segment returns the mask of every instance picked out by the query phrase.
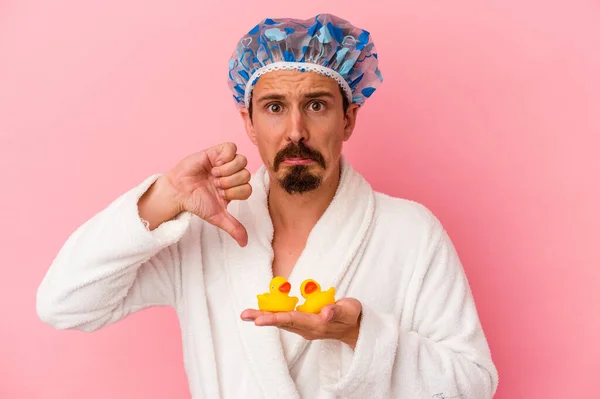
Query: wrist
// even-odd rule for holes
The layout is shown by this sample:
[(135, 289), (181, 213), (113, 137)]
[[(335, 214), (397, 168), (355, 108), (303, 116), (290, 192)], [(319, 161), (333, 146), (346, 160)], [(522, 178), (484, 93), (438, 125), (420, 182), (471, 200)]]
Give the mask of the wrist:
[(155, 183), (157, 192), (157, 196), (165, 206), (169, 213), (175, 216), (181, 212), (183, 208), (179, 200), (179, 194), (170, 181), (167, 175), (161, 175)]
[(349, 346), (353, 349), (354, 351), (356, 346), (360, 332), (361, 323), (362, 319), (362, 310), (360, 311), (356, 325), (351, 328), (344, 338), (341, 339), (342, 342)]
[(172, 219), (181, 212), (181, 208), (178, 202), (176, 192), (166, 177), (163, 175), (156, 180), (141, 197), (138, 202), (138, 207), (139, 215), (148, 230), (153, 230), (161, 224)]
[(355, 350), (356, 344), (357, 344), (359, 328), (358, 327), (350, 333), (345, 337), (341, 339), (341, 343), (342, 342), (351, 347), (352, 350)]

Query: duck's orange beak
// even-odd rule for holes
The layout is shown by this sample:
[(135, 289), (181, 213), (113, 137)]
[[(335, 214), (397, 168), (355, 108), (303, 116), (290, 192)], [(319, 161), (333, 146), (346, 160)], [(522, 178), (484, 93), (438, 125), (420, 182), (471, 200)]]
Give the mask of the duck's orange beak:
[(291, 284), (288, 282), (287, 282), (283, 284), (278, 288), (280, 292), (285, 293), (289, 293), (291, 289)]
[(314, 282), (309, 282), (305, 284), (304, 289), (304, 290), (306, 294), (310, 294), (316, 291), (318, 287), (317, 286)]

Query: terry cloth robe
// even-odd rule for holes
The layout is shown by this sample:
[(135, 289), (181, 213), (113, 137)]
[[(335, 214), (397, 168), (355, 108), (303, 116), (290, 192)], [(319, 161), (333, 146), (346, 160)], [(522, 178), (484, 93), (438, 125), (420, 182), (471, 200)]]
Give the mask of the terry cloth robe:
[(247, 201), (232, 201), (227, 209), (248, 229), (249, 243), (243, 249), (226, 233), (186, 211), (149, 232), (140, 220), (136, 202), (159, 175), (149, 177), (76, 229), (59, 252), (37, 291), (37, 309), (40, 319), (58, 329), (97, 330), (149, 306), (171, 306), (177, 313), (181, 327), (185, 368), (192, 398), (270, 398), (279, 399), (382, 398), (429, 399), (436, 398), (491, 399), (499, 381), (465, 275), (454, 247), (439, 221), (423, 205), (374, 192), (365, 179), (342, 157), (341, 182), (330, 205), (310, 233), (306, 246), (288, 279), (292, 286), (291, 294), (300, 298), (299, 287), (303, 279), (314, 278), (325, 289), (333, 285), (337, 291), (336, 298), (353, 297), (362, 302), (363, 316), (355, 350), (336, 340), (307, 341), (297, 335), (272, 327), (258, 327), (239, 318), (245, 308), (257, 308), (257, 294), (266, 292), (272, 275), (273, 229), (267, 203), (269, 176), (263, 165), (252, 177), (253, 194)]

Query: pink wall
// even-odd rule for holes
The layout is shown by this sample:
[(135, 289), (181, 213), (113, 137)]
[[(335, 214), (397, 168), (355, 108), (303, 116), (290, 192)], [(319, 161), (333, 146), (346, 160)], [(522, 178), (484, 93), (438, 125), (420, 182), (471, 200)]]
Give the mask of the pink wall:
[(244, 133), (226, 85), (226, 63), (238, 37), (265, 16), (309, 16), (331, 11), (371, 30), (378, 48), (385, 82), (361, 112), (356, 133), (345, 149), (347, 156), (378, 190), (420, 201), (434, 211), (449, 230), (463, 260), (500, 375), (498, 398), (599, 398), (595, 382), (600, 371), (599, 207), (600, 157), (600, 8), (597, 2), (461, 1), (364, 2), (360, 1), (269, 2), (219, 1), (210, 13), (197, 1), (108, 0), (103, 2), (20, 0), (0, 2), (0, 149), (2, 277), (0, 281), (0, 398), (189, 398), (183, 369), (178, 325), (174, 314), (166, 309), (147, 310), (97, 333), (57, 332), (41, 323), (35, 315), (35, 293), (42, 276), (66, 238), (78, 225), (149, 174), (166, 170), (186, 154), (226, 140), (234, 140), (256, 168), (260, 159)]

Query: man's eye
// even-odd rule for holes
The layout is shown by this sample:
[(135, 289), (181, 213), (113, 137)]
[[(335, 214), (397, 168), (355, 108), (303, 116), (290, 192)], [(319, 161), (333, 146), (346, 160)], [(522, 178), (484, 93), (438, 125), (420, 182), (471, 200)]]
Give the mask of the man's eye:
[(270, 112), (275, 113), (281, 112), (282, 108), (279, 104), (271, 104), (267, 107)]
[(312, 102), (310, 105), (310, 109), (313, 111), (321, 111), (325, 105), (321, 102), (315, 101), (317, 102)]

